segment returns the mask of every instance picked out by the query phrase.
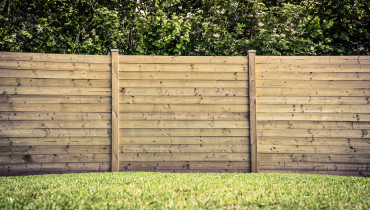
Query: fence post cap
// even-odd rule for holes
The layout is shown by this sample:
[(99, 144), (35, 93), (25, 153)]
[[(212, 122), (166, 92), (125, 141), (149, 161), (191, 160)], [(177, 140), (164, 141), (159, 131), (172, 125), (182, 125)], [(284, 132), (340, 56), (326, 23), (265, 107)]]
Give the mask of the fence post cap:
[(111, 49), (111, 52), (119, 52), (119, 49)]
[(248, 53), (256, 53), (256, 50), (248, 50)]

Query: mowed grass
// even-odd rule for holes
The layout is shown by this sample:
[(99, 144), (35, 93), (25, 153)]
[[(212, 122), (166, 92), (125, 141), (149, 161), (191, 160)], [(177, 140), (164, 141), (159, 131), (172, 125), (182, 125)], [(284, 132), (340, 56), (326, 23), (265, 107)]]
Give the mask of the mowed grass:
[(143, 172), (137, 173), (132, 172), (128, 173), (96, 173), (5, 177), (0, 177), (0, 209), (253, 209), (257, 208), (276, 209), (370, 209), (370, 179), (361, 177), (347, 177), (323, 175), (262, 173), (263, 174), (227, 174), (223, 173), (217, 174), (213, 173), (203, 174), (193, 173), (183, 174)]

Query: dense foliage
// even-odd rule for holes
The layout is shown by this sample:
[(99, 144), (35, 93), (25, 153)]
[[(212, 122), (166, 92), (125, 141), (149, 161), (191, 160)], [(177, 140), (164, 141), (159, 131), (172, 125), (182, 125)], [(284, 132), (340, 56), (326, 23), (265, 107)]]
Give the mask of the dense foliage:
[(96, 0), (2, 0), (0, 4), (0, 51), (92, 54), (109, 54), (110, 49), (119, 48), (121, 54), (172, 55), (246, 55), (249, 49), (256, 49), (258, 54), (269, 55), (344, 55), (369, 54), (370, 48), (370, 2), (366, 0), (283, 0), (277, 1), (261, 0)]
[(278, 209), (370, 209), (370, 179), (363, 177), (347, 177), (324, 175), (296, 174), (261, 173), (181, 173), (126, 172), (122, 173), (99, 173), (42, 175), (34, 176), (0, 177), (0, 209), (8, 210), (17, 209), (147, 209)]

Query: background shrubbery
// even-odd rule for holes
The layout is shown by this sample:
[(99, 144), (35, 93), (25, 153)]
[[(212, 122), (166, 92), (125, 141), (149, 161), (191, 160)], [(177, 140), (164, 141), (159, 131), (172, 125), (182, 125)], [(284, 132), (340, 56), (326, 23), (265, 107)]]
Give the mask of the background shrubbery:
[(269, 55), (346, 55), (369, 54), (370, 48), (370, 2), (366, 0), (282, 0), (278, 1), (264, 0), (190, 0), (184, 1), (176, 0), (15, 0), (2, 0), (0, 4), (0, 51), (31, 52), (85, 54), (109, 54), (111, 48), (119, 48), (121, 54), (158, 55), (246, 55), (249, 49), (256, 49), (258, 54)]

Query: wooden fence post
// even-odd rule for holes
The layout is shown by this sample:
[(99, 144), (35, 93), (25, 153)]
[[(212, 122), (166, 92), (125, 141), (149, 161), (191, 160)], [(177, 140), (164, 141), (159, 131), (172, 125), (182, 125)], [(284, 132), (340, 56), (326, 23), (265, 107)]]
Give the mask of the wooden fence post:
[(119, 172), (119, 50), (117, 49), (112, 49), (111, 52), (111, 56), (112, 62), (111, 60), (112, 78), (112, 160), (111, 171), (114, 172)]
[(250, 125), (250, 136), (251, 158), (251, 172), (254, 173), (258, 173), (258, 162), (257, 141), (257, 128), (256, 107), (256, 67), (255, 62), (256, 50), (250, 50), (248, 51), (249, 75), (249, 105), (250, 111), (249, 109)]

